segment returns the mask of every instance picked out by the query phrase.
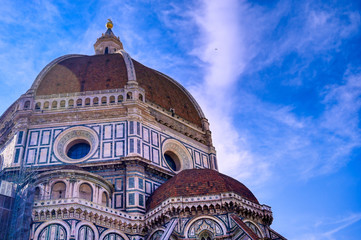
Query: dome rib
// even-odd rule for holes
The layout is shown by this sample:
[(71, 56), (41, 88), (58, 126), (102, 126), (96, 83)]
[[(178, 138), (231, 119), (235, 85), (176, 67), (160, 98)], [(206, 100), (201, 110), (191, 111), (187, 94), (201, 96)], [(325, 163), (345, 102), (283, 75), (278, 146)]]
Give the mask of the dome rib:
[(174, 109), (176, 114), (186, 120), (197, 125), (197, 126), (202, 127), (201, 121), (204, 116), (199, 106), (189, 92), (184, 89), (184, 87), (174, 80), (166, 75), (159, 72), (155, 70), (145, 66), (135, 60), (133, 60), (137, 78), (137, 81), (141, 87), (145, 89), (146, 99), (151, 102), (155, 103), (160, 106), (167, 110)]
[(166, 78), (172, 82), (180, 88), (189, 98), (195, 107), (198, 112), (198, 113), (201, 118), (205, 118), (205, 116), (202, 110), (199, 105), (189, 91), (185, 88), (179, 83), (175, 80), (164, 74), (156, 70), (153, 71), (155, 71), (159, 74)]

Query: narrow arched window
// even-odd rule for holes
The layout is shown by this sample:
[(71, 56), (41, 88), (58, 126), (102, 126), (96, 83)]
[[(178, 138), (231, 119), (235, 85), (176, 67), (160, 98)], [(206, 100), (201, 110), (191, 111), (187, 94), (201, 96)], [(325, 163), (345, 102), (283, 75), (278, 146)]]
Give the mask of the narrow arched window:
[(141, 94), (139, 94), (139, 100), (142, 101), (143, 101), (143, 95)]
[(99, 98), (97, 97), (96, 96), (93, 100), (93, 105), (95, 106), (99, 104)]
[(127, 99), (132, 99), (132, 94), (133, 93), (129, 92), (127, 94)]
[(197, 239), (206, 240), (212, 240), (213, 238), (213, 236), (211, 232), (207, 230), (203, 230), (199, 235), (199, 238)]
[(36, 187), (35, 189), (34, 196), (34, 200), (41, 200), (41, 191), (40, 187)]
[(85, 104), (86, 106), (90, 106), (90, 98), (86, 98), (85, 100)]
[(55, 109), (57, 108), (57, 101), (53, 101), (52, 104), (52, 108)]
[(107, 98), (105, 96), (101, 98), (101, 103), (102, 105), (106, 105), (107, 103)]
[(108, 54), (108, 50), (109, 51), (107, 46), (105, 49), (105, 54)]
[(103, 192), (102, 195), (102, 205), (109, 207), (108, 206), (108, 196), (106, 192)]
[(35, 106), (35, 110), (40, 110), (41, 108), (41, 103), (39, 102), (37, 102)]
[(58, 182), (53, 185), (51, 195), (51, 199), (60, 199), (65, 198), (66, 188), (66, 187), (65, 183), (62, 182)]
[(119, 95), (118, 98), (118, 103), (121, 103), (123, 100), (123, 95)]
[(40, 232), (38, 239), (50, 239), (63, 240), (68, 239), (66, 230), (62, 225), (58, 224), (51, 224), (47, 226)]
[(79, 190), (79, 198), (85, 199), (86, 200), (91, 201), (93, 200), (93, 196), (92, 189), (90, 185), (86, 183), (84, 183), (80, 185)]
[(30, 107), (30, 101), (26, 101), (24, 104), (24, 109), (29, 109)]
[(44, 109), (48, 109), (49, 107), (49, 102), (47, 100), (44, 104)]
[(68, 107), (74, 107), (74, 100), (72, 99), (70, 99), (68, 103)]
[(77, 100), (76, 104), (77, 102), (77, 106), (82, 106), (82, 99), (77, 99)]
[(88, 225), (84, 225), (79, 228), (78, 236), (78, 240), (93, 240), (95, 239), (95, 235), (94, 232), (91, 227), (87, 226)]
[(111, 104), (115, 103), (115, 97), (113, 96), (111, 96), (109, 100), (109, 101)]
[(262, 238), (262, 235), (260, 231), (256, 225), (251, 222), (247, 221), (249, 222), (245, 222), (246, 225), (256, 234), (257, 234), (258, 237)]
[(65, 100), (61, 100), (60, 103), (60, 107), (63, 108), (64, 108), (66, 103)]
[(124, 240), (124, 238), (118, 234), (116, 233), (109, 233), (102, 239), (105, 240)]

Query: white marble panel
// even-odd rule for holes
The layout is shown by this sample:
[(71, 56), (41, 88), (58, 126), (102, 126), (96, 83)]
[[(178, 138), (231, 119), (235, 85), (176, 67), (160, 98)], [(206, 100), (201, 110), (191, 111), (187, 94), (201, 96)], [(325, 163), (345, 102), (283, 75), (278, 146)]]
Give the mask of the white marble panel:
[(48, 152), (48, 148), (41, 148), (40, 150), (39, 163), (46, 163), (47, 161)]
[(149, 160), (150, 160), (150, 147), (147, 145), (143, 145), (143, 157)]
[(115, 156), (120, 157), (118, 156), (123, 156), (124, 154), (124, 142), (115, 142)]
[(39, 132), (31, 132), (30, 137), (30, 146), (34, 146), (37, 145), (39, 134)]
[(30, 164), (33, 163), (35, 163), (36, 151), (36, 149), (30, 149), (28, 152), (27, 160), (26, 162)]
[(103, 143), (103, 157), (110, 157), (112, 156), (111, 149), (112, 144), (108, 142), (107, 143)]

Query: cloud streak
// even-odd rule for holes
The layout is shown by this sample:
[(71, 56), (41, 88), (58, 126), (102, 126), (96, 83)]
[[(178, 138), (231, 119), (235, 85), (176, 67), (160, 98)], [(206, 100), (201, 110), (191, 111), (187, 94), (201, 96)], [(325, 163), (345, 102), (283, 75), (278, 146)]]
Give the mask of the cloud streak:
[(247, 136), (238, 132), (233, 120), (234, 107), (241, 104), (233, 97), (237, 92), (235, 88), (240, 75), (244, 72), (245, 67), (251, 59), (252, 55), (248, 55), (247, 47), (243, 40), (242, 27), (239, 23), (242, 21), (241, 16), (248, 10), (248, 6), (238, 4), (239, 1), (204, 1), (199, 4), (200, 10), (192, 13), (193, 18), (197, 24), (200, 34), (196, 46), (190, 53), (199, 58), (203, 63), (205, 75), (202, 83), (194, 86), (190, 89), (200, 103), (210, 121), (215, 146), (216, 146), (220, 170), (240, 179), (251, 179), (256, 180), (255, 175), (262, 176), (257, 179), (261, 180), (268, 177), (268, 163), (260, 161), (255, 162), (253, 154), (249, 149)]
[(294, 239), (304, 239), (315, 240), (322, 239), (331, 240), (340, 239), (342, 235), (342, 231), (346, 230), (353, 225), (361, 221), (361, 213), (354, 213), (338, 218), (329, 219), (316, 222), (310, 230), (306, 231), (308, 233), (301, 234), (301, 236), (298, 236)]
[[(282, 86), (286, 85), (299, 87), (309, 80), (302, 77), (302, 71), (309, 70), (313, 61), (319, 57), (328, 63), (333, 56), (323, 56), (329, 52), (337, 51), (344, 40), (351, 37), (357, 32), (360, 25), (360, 17), (358, 13), (349, 9), (335, 10), (330, 7), (325, 9), (310, 3), (300, 4), (301, 12), (282, 26), (282, 20), (294, 10), (287, 2), (281, 1), (273, 9), (241, 1), (200, 1), (200, 10), (194, 13), (193, 16), (200, 30), (197, 47), (191, 52), (206, 64), (202, 67), (205, 71), (204, 82), (193, 87), (192, 91), (209, 117), (215, 145), (218, 151), (219, 163), (222, 170), (240, 179), (261, 183), (269, 179), (282, 169), (305, 179), (335, 171), (349, 161), (347, 157), (355, 147), (359, 147), (360, 137), (358, 129), (360, 105), (358, 99), (361, 94), (357, 83), (360, 81), (358, 72), (345, 76), (343, 82), (332, 85), (320, 85), (321, 93), (313, 99), (324, 109), (319, 116), (308, 114), (299, 115), (297, 103), (288, 105), (262, 99), (255, 90)], [(296, 62), (283, 70), (285, 75), (292, 74), (299, 78), (296, 82), (292, 79), (282, 79), (272, 85), (256, 85), (260, 82), (245, 82), (245, 77), (266, 70), (270, 64), (281, 64), (292, 52), (298, 55), (302, 62)], [(267, 35), (271, 32), (275, 33), (272, 39)], [(244, 82), (244, 87), (238, 87)]]

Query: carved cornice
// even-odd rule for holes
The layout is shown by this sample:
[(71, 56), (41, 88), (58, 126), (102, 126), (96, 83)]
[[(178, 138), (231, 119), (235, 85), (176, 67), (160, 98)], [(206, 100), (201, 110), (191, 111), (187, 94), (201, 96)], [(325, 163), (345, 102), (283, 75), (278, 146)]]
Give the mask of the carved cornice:
[(144, 231), (144, 217), (140, 214), (128, 214), (121, 211), (103, 206), (83, 199), (75, 198), (71, 198), (69, 199), (43, 200), (34, 202), (33, 212), (32, 212), (34, 221), (38, 222), (51, 220), (54, 219), (74, 219), (85, 220), (104, 227), (116, 229), (131, 234), (142, 234)]
[(245, 216), (245, 217), (257, 219), (259, 221), (269, 225), (272, 223), (273, 218), (271, 208), (266, 205), (260, 205), (252, 202), (234, 193), (230, 192), (231, 193), (224, 193), (216, 195), (185, 197), (187, 198), (179, 197), (168, 198), (157, 207), (147, 212), (145, 216), (147, 225), (151, 226), (160, 219), (174, 215), (181, 215), (185, 216), (190, 215), (215, 214), (232, 212), (236, 212)]

